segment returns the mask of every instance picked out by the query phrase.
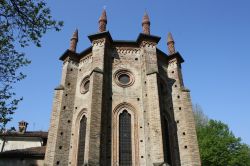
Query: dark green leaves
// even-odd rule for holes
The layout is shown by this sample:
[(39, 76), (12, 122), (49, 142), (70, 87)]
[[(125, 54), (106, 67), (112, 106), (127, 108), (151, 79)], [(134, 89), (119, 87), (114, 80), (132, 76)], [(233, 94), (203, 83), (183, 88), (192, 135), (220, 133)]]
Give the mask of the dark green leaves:
[(203, 166), (250, 166), (250, 149), (248, 145), (241, 143), (241, 139), (234, 136), (232, 132), (230, 131), (228, 126), (220, 121), (212, 120), (204, 120), (206, 116), (202, 112), (202, 115), (198, 110), (198, 115), (196, 109), (194, 112), (195, 115), (197, 134), (200, 152), (202, 163)]
[(1, 22), (0, 22), (2, 26), (5, 26), (6, 32), (8, 31), (7, 35), (13, 38), (18, 40), (22, 47), (28, 46), (29, 42), (32, 42), (38, 46), (41, 46), (40, 39), (47, 31), (47, 30), (54, 29), (58, 31), (63, 26), (63, 22), (58, 22), (52, 19), (51, 13), (50, 9), (46, 5), (44, 0), (6, 0), (1, 2), (0, 11)]

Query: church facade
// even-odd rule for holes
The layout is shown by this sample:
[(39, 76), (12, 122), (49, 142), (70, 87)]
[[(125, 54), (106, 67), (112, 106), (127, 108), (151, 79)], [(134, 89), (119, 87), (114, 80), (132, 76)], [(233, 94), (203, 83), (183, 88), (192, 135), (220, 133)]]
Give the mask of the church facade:
[(92, 46), (77, 54), (78, 31), (74, 32), (70, 47), (60, 58), (63, 62), (61, 83), (55, 90), (52, 112), (45, 157), (44, 165), (86, 165), (95, 166), (99, 165), (108, 166), (150, 166), (154, 165), (189, 166), (201, 166), (200, 158), (189, 90), (184, 87), (181, 65), (184, 61), (180, 54), (175, 51), (175, 43), (170, 32), (167, 38), (168, 55), (156, 47), (161, 37), (150, 35), (150, 21), (148, 16), (145, 12), (142, 23), (142, 32), (135, 41), (122, 41), (113, 40), (110, 34), (106, 29), (107, 21), (106, 11), (104, 10), (99, 20), (99, 32), (88, 37), (91, 42)]

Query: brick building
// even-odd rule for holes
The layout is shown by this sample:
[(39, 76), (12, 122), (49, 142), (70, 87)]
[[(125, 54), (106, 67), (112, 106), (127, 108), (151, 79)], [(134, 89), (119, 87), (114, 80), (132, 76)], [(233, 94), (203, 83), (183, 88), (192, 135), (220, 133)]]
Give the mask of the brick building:
[(19, 130), (17, 131), (8, 131), (1, 133), (0, 134), (0, 166), (40, 166), (44, 165), (44, 159), (46, 147), (48, 132), (38, 131), (26, 131), (28, 123), (24, 121), (20, 121), (22, 122), (19, 122)]
[(181, 65), (184, 61), (180, 54), (175, 49), (175, 43), (170, 32), (167, 38), (168, 55), (156, 47), (161, 37), (150, 35), (150, 21), (148, 16), (145, 12), (142, 23), (142, 32), (135, 41), (113, 40), (110, 34), (106, 29), (107, 22), (106, 11), (104, 10), (99, 20), (99, 32), (88, 37), (93, 45), (80, 53), (76, 52), (78, 37), (78, 31), (74, 32), (69, 49), (59, 59), (63, 61), (61, 84), (55, 89), (53, 107), (45, 157), (45, 165), (73, 165), (138, 166), (166, 165), (177, 166), (201, 166), (190, 96), (190, 92), (184, 85), (182, 76)]

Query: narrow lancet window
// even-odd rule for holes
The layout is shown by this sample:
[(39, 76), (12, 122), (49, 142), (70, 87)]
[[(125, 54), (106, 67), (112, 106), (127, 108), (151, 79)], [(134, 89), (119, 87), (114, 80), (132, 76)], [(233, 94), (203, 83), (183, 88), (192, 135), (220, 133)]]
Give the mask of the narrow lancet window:
[(132, 166), (132, 151), (131, 134), (131, 116), (125, 109), (119, 116), (119, 165), (122, 166)]
[(84, 163), (84, 157), (85, 145), (86, 129), (86, 124), (87, 120), (86, 116), (83, 116), (80, 122), (79, 136), (78, 145), (78, 149), (77, 162), (77, 166), (82, 166)]

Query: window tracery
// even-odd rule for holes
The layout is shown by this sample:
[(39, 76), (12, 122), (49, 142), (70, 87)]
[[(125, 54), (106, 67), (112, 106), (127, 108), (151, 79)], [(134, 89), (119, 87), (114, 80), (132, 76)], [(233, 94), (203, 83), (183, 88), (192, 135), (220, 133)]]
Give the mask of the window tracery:
[(131, 166), (132, 164), (132, 151), (131, 134), (131, 115), (126, 111), (128, 110), (123, 110), (123, 111), (119, 116), (119, 165), (122, 166)]
[(86, 129), (87, 119), (85, 115), (84, 115), (81, 120), (80, 123), (79, 134), (78, 149), (77, 160), (77, 164), (78, 166), (82, 166), (84, 163), (84, 157), (85, 145)]

